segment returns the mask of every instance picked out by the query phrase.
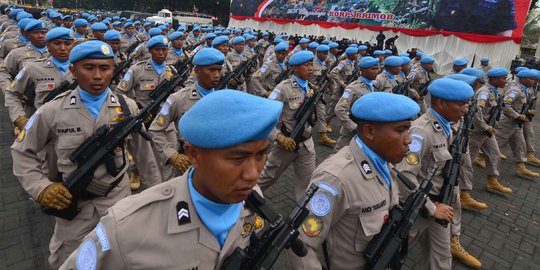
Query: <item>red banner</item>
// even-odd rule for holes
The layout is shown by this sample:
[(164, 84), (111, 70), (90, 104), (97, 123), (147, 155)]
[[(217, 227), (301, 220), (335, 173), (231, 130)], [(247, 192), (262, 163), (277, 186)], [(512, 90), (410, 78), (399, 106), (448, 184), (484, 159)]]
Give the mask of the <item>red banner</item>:
[(453, 35), (468, 41), (482, 43), (491, 43), (512, 40), (516, 43), (520, 43), (531, 0), (424, 0), (418, 4), (414, 4), (410, 1), (396, 0), (302, 0), (231, 0), (231, 18), (237, 20), (252, 20), (260, 22), (271, 22), (279, 24), (296, 23), (303, 25), (310, 25), (315, 24), (326, 29), (334, 27), (340, 27), (344, 29), (367, 29), (373, 31), (385, 31), (390, 30), (408, 35), (421, 37), (441, 34), (445, 36)]

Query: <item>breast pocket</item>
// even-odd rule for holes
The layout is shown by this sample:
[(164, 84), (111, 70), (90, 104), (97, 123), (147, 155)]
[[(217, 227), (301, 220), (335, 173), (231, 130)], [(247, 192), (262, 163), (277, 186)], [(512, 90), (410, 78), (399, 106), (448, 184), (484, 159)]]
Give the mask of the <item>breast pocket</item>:
[(69, 135), (59, 136), (57, 140), (56, 146), (58, 158), (58, 168), (60, 172), (65, 172), (70, 170), (70, 168), (76, 166), (76, 163), (72, 162), (69, 158), (72, 153), (83, 143), (85, 138), (83, 134), (77, 134), (75, 135)]
[(435, 162), (439, 167), (438, 171), (442, 170), (446, 162), (447, 161), (451, 159), (452, 159), (452, 157), (448, 150), (445, 148), (441, 149), (437, 149), (432, 151)]
[(355, 250), (358, 252), (364, 251), (369, 242), (375, 235), (379, 233), (383, 225), (385, 220), (385, 216), (388, 215), (388, 211), (385, 209), (381, 209), (373, 213), (363, 213), (359, 214), (359, 218), (360, 226), (358, 226), (355, 239)]

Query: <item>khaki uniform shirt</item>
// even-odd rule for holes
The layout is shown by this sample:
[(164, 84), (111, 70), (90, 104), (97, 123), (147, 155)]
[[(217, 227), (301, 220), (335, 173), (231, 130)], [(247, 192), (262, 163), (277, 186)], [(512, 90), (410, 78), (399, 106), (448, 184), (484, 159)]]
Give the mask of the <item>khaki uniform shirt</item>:
[(38, 51), (32, 47), (31, 43), (26, 46), (15, 49), (11, 51), (0, 65), (0, 88), (5, 91), (11, 83), (13, 78), (15, 77), (27, 62), (33, 61), (37, 59), (43, 59), (49, 57), (49, 54), (46, 49), (43, 54)]
[[(483, 86), (475, 93), (474, 98), (477, 104), (477, 110), (473, 119), (473, 132), (485, 132), (489, 128), (488, 123), (493, 108), (497, 106), (497, 102), (498, 98), (493, 91), (492, 88), (495, 87), (488, 83)], [(499, 96), (503, 94), (499, 92)]]
[(166, 61), (168, 64), (173, 65), (177, 63), (179, 61), (183, 61), (188, 58), (187, 53), (183, 48), (182, 53), (180, 56), (174, 51), (172, 47), (171, 47), (168, 52), (167, 58)]
[(529, 94), (525, 93), (524, 86), (518, 83), (512, 82), (508, 85), (509, 89), (506, 91), (503, 104), (505, 109), (502, 114), (500, 122), (501, 126), (508, 127), (513, 127), (517, 125), (517, 123), (515, 120), (520, 114), (524, 105), (525, 105), (530, 98), (531, 93), (534, 91), (531, 87), (529, 90)]
[(0, 46), (0, 59), (5, 59), (6, 56), (7, 58), (8, 53), (17, 48), (21, 47), (26, 46), (18, 37), (13, 37), (15, 38), (7, 38), (3, 40)]
[[(328, 265), (330, 269), (361, 269), (365, 268), (366, 260), (363, 254), (369, 242), (380, 230), (389, 214), (389, 210), (399, 202), (397, 181), (391, 178), (391, 190), (387, 185), (384, 179), (377, 171), (375, 167), (361, 149), (354, 138), (349, 144), (317, 167), (310, 182), (318, 185), (319, 189), (309, 203), (310, 214), (302, 225), (299, 238), (308, 246), (308, 253), (306, 257), (301, 258), (294, 256), (291, 261), (292, 269), (321, 269)], [(322, 244), (326, 241), (329, 262), (324, 263)]]
[(145, 41), (137, 46), (132, 53), (132, 56), (130, 57), (134, 57), (134, 60), (139, 61), (145, 61), (149, 59), (150, 59), (151, 55), (149, 51), (146, 47), (148, 41)]
[[(218, 241), (200, 219), (194, 207), (188, 185), (187, 174), (151, 188), (136, 196), (131, 196), (118, 202), (100, 222), (92, 232), (85, 237), (82, 244), (66, 261), (60, 269), (76, 269), (82, 266), (95, 264), (95, 269), (220, 269), (223, 262), (237, 247), (244, 248), (249, 244), (250, 235), (258, 228), (262, 226), (261, 219), (257, 217), (250, 211), (244, 208), (237, 223), (230, 229), (223, 247), (219, 246)], [(94, 250), (94, 256), (88, 258), (88, 248)], [(181, 209), (186, 216), (179, 218)], [(140, 229), (144, 223), (144, 230)]]
[[(79, 94), (79, 87), (75, 90), (69, 91), (59, 96), (54, 100), (40, 107), (30, 119), (24, 130), (18, 136), (11, 148), (12, 158), (20, 162), (13, 163), (13, 172), (25, 190), (32, 198), (37, 199), (42, 190), (52, 183), (40, 170), (40, 160), (37, 153), (41, 151), (50, 143), (54, 142), (58, 169), (64, 180), (77, 169), (79, 164), (72, 162), (69, 158), (73, 151), (94, 134), (97, 129), (104, 125), (114, 125), (124, 119), (124, 114), (117, 95), (110, 91), (96, 121), (81, 100)], [(142, 167), (138, 167), (141, 175), (150, 186), (161, 182), (161, 176), (151, 150), (150, 143), (142, 138), (138, 133), (130, 134), (130, 152)], [(107, 197), (98, 197), (91, 200), (79, 200), (78, 206), (83, 210), (76, 217), (90, 219), (95, 208), (101, 217), (105, 215), (111, 201), (117, 202), (119, 196), (124, 197), (130, 194), (129, 187), (124, 185), (125, 191), (118, 187), (114, 188)], [(108, 173), (105, 164), (100, 164), (95, 171), (93, 181), (109, 184), (123, 176), (129, 166), (125, 166), (115, 178)], [(123, 162), (130, 164), (119, 146), (115, 151), (114, 161), (119, 168)], [(138, 113), (138, 109), (133, 100), (125, 99), (133, 116)], [(84, 207), (92, 203), (95, 207)]]
[(378, 91), (384, 92), (393, 93), (393, 89), (398, 85), (396, 78), (399, 75), (394, 75), (394, 79), (391, 79), (384, 71), (378, 75), (376, 79), (376, 83), (375, 85)]
[[(11, 120), (14, 121), (21, 115), (25, 115), (29, 117), (40, 107), (44, 104), (45, 97), (56, 87), (61, 83), (66, 80), (71, 83), (73, 81), (73, 77), (68, 68), (63, 76), (50, 59), (41, 59), (28, 63), (17, 75), (15, 79), (7, 89), (5, 98), (6, 107), (8, 107)], [(27, 89), (33, 89), (35, 92), (35, 97), (34, 104), (22, 104), (23, 96)]]
[(346, 87), (342, 95), (335, 108), (335, 113), (341, 123), (340, 134), (343, 135), (349, 135), (353, 134), (355, 129), (357, 125), (351, 120), (350, 115), (350, 110), (355, 101), (364, 95), (371, 92), (375, 91), (375, 89), (371, 89), (365, 82), (361, 80), (362, 76), (359, 79), (354, 81)]
[(184, 88), (170, 96), (163, 105), (160, 112), (150, 126), (149, 131), (153, 136), (153, 141), (156, 152), (160, 155), (158, 158), (162, 163), (166, 163), (169, 158), (178, 152), (177, 146), (177, 142), (168, 140), (168, 136), (167, 135), (170, 129), (174, 129), (178, 130), (177, 126), (182, 116), (198, 101), (202, 98), (201, 93), (199, 92), (195, 83), (194, 83), (189, 86)]
[(136, 101), (139, 106), (146, 107), (152, 99), (150, 97), (151, 92), (164, 80), (173, 78), (173, 74), (171, 68), (166, 65), (161, 75), (158, 75), (152, 66), (149, 59), (146, 61), (141, 61), (130, 67), (117, 87), (117, 89)]
[(431, 80), (432, 80), (436, 79), (437, 75), (431, 72), (428, 72), (420, 66), (418, 68), (414, 68), (408, 75), (406, 79), (411, 80), (411, 87), (418, 92), (420, 87), (424, 84)]
[(121, 51), (125, 52), (131, 45), (137, 42), (138, 42), (137, 39), (136, 34), (133, 35), (130, 41), (129, 38), (128, 40), (127, 34), (122, 34), (120, 39), (121, 43), (120, 51)]
[(187, 36), (186, 41), (189, 46), (197, 45), (196, 44), (200, 43), (201, 39), (200, 40), (200, 35), (199, 33), (199, 37), (195, 37), (192, 32)]
[[(258, 96), (266, 96), (275, 88), (276, 84), (275, 80), (283, 71), (283, 69), (278, 63), (276, 59), (274, 59), (264, 63), (251, 77), (250, 84), (249, 82), (248, 87), (249, 93), (254, 94)], [(286, 68), (286, 66), (283, 67)]]
[(348, 59), (345, 59), (340, 62), (330, 73), (332, 78), (337, 84), (339, 86), (345, 83), (348, 77), (353, 74), (355, 62)]
[[(433, 185), (429, 193), (436, 196), (439, 195), (444, 182), (444, 178), (442, 174), (446, 161), (452, 159), (449, 149), (449, 142), (452, 140), (447, 138), (441, 125), (436, 117), (431, 110), (429, 110), (413, 122), (409, 132), (412, 138), (412, 143), (409, 145), (410, 151), (409, 155), (400, 163), (396, 167), (417, 186), (424, 180), (429, 169), (436, 163), (439, 167), (432, 180)], [(411, 192), (408, 188), (400, 185), (400, 198), (404, 200)], [(434, 203), (429, 198), (426, 203), (426, 207), (430, 215), (434, 213), (436, 208)]]

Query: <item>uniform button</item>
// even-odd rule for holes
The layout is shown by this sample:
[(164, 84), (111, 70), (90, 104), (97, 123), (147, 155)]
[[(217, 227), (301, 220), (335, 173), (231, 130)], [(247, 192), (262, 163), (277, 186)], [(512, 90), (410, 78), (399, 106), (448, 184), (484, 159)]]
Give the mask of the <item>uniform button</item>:
[(162, 190), (162, 194), (168, 196), (166, 195), (170, 195), (172, 191), (172, 188), (168, 186), (166, 188), (165, 186)]
[(348, 160), (351, 160), (352, 159), (352, 155), (350, 154), (346, 154), (345, 158)]

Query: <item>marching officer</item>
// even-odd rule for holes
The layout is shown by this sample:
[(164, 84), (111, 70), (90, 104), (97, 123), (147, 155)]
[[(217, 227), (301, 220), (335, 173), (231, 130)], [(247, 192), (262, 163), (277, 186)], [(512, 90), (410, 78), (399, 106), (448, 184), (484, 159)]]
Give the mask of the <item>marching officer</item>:
[(272, 59), (264, 63), (251, 77), (251, 79), (248, 85), (248, 89), (249, 93), (259, 96), (264, 97), (268, 97), (276, 85), (276, 80), (279, 75), (287, 71), (287, 67), (285, 64), (285, 58), (287, 57), (288, 53), (289, 46), (287, 42), (283, 42), (274, 47), (275, 54), (275, 58)]
[(104, 23), (100, 22), (99, 22), (91, 25), (92, 34), (93, 38), (102, 41), (104, 41), (104, 34), (110, 29)]
[(480, 60), (481, 65), (480, 68), (484, 73), (487, 77), (487, 72), (493, 68), (489, 65), (489, 58), (485, 57), (482, 57)]
[(408, 132), (412, 120), (421, 110), (416, 103), (407, 97), (389, 93), (376, 92), (366, 94), (356, 101), (351, 109), (351, 117), (356, 124), (354, 139), (346, 146), (320, 164), (309, 181), (318, 185), (319, 189), (312, 198), (309, 207), (310, 213), (302, 225), (299, 237), (308, 247), (307, 256), (300, 258), (288, 252), (291, 269), (363, 269), (367, 266), (364, 252), (370, 240), (379, 233), (391, 209), (399, 203), (398, 184), (390, 173), (391, 163), (399, 163), (406, 155), (411, 138)]
[(186, 41), (188, 46), (195, 47), (200, 43), (200, 36), (199, 38), (200, 32), (200, 26), (196, 25), (192, 30), (192, 32), (187, 36)]
[(311, 41), (307, 38), (304, 37), (300, 39), (299, 43), (291, 52), (291, 54), (293, 54), (300, 51), (305, 50), (306, 50), (310, 42)]
[(453, 61), (453, 63), (452, 70), (444, 76), (452, 75), (453, 74), (457, 74), (462, 70), (467, 67), (468, 61), (466, 58), (458, 58)]
[[(313, 61), (313, 74), (309, 80), (312, 88), (316, 91), (320, 91), (323, 89), (319, 89), (320, 85), (317, 85), (317, 81), (322, 74), (329, 68), (326, 61), (327, 61), (329, 50), (329, 46), (325, 45), (319, 45), (316, 49), (316, 53), (315, 57)], [(327, 129), (325, 119), (325, 106), (321, 100), (316, 106), (318, 107), (316, 111), (318, 113), (316, 116), (316, 128), (319, 133), (319, 144), (328, 146), (333, 147), (336, 143), (336, 141), (331, 139), (327, 134)], [(327, 76), (326, 80), (331, 80), (330, 74), (328, 73), (325, 75)]]
[(290, 133), (297, 124), (296, 113), (303, 103), (314, 94), (313, 90), (309, 87), (308, 80), (313, 75), (313, 64), (314, 54), (308, 51), (302, 51), (292, 55), (289, 60), (289, 64), (293, 71), (293, 75), (276, 86), (269, 96), (269, 99), (281, 101), (284, 105), (284, 109), (279, 121), (278, 125), (274, 131), (272, 139), (277, 143), (271, 150), (258, 183), (263, 191), (269, 188), (283, 173), (291, 163), (294, 165), (295, 177), (296, 175), (294, 186), (295, 194), (298, 200), (303, 195), (308, 186), (309, 180), (315, 168), (316, 162), (316, 155), (313, 141), (311, 133), (311, 126), (306, 122), (300, 139), (296, 142), (290, 137)]
[[(445, 227), (436, 222), (436, 219), (451, 222), (454, 214), (460, 215), (459, 188), (454, 186), (454, 196), (452, 206), (440, 203), (440, 191), (445, 181), (442, 174), (446, 161), (453, 159), (449, 151), (453, 136), (450, 123), (459, 121), (468, 110), (469, 99), (474, 95), (472, 87), (465, 82), (448, 78), (436, 79), (428, 88), (431, 98), (431, 107), (428, 111), (413, 122), (410, 131), (412, 141), (409, 145), (410, 151), (405, 160), (398, 164), (397, 168), (417, 186), (426, 175), (429, 168), (436, 163), (439, 167), (432, 180), (433, 185), (426, 206), (428, 217), (421, 217), (415, 221), (410, 233), (410, 244), (419, 243), (424, 255), (424, 265), (429, 269), (451, 269), (452, 262), (450, 226)], [(400, 185), (400, 197), (403, 201), (410, 193), (406, 187)], [(459, 216), (456, 220), (462, 220)]]
[[(226, 71), (225, 69), (226, 74), (232, 72), (244, 62), (248, 60), (244, 54), (245, 38), (241, 36), (238, 36), (233, 39), (232, 43), (233, 51), (227, 54), (225, 58), (225, 63)], [(228, 83), (229, 87), (241, 91), (246, 92), (246, 88), (243, 76), (242, 74), (237, 80), (232, 79)]]
[(73, 23), (74, 24), (73, 29), (74, 34), (75, 38), (80, 39), (85, 39), (87, 38), (88, 30), (88, 22), (86, 19), (78, 18), (80, 19), (76, 19)]
[[(422, 114), (427, 111), (427, 107), (423, 96), (421, 96), (421, 90), (431, 83), (437, 76), (433, 70), (434, 58), (428, 55), (422, 54), (420, 61), (418, 66), (411, 71), (407, 77), (408, 80), (411, 81), (411, 88), (419, 95), (413, 96), (413, 97), (421, 107), (421, 112)], [(415, 93), (412, 90), (411, 93)]]
[(135, 29), (132, 23), (128, 22), (123, 26), (124, 32), (121, 37), (121, 51), (125, 51), (133, 44), (137, 42), (138, 42), (137, 37), (135, 34)]
[(396, 77), (398, 77), (401, 71), (401, 66), (403, 62), (402, 58), (397, 56), (390, 56), (384, 59), (384, 70), (377, 77), (375, 81), (375, 85), (378, 91), (388, 92), (392, 93), (398, 84)]
[(21, 20), (16, 24), (19, 28), (19, 35), (12, 38), (8, 38), (4, 35), (1, 41), (0, 46), (0, 61), (4, 60), (8, 54), (8, 53), (17, 48), (25, 46), (29, 44), (30, 40), (26, 37), (28, 33), (26, 33), (25, 28), (28, 24), (34, 20), (35, 19), (27, 18)]
[[(263, 167), (269, 143), (268, 137), (276, 123), (283, 106), (280, 102), (273, 101), (233, 90), (223, 90), (210, 94), (192, 107), (180, 120), (179, 127), (186, 140), (186, 151), (193, 163), (188, 173), (156, 186), (137, 196), (129, 197), (115, 205), (90, 234), (85, 237), (78, 249), (72, 253), (61, 269), (121, 269), (140, 267), (144, 269), (161, 268), (220, 269), (224, 261), (237, 247), (244, 248), (250, 244), (249, 236), (263, 227), (263, 220), (245, 207), (243, 203), (251, 192), (259, 192), (256, 186), (258, 176)], [(133, 235), (131, 231), (140, 229), (141, 224), (147, 224), (143, 233)]]
[(110, 30), (105, 33), (104, 38), (106, 43), (110, 45), (113, 50), (113, 52), (115, 56), (115, 65), (117, 65), (127, 60), (127, 56), (121, 51), (121, 33), (116, 30)]
[(352, 120), (350, 116), (351, 107), (359, 98), (371, 92), (377, 91), (374, 86), (378, 71), (379, 59), (368, 56), (361, 59), (358, 65), (361, 69), (361, 76), (346, 87), (344, 92), (337, 104), (335, 108), (336, 117), (340, 120), (340, 136), (334, 148), (334, 153), (337, 153), (342, 148), (348, 145), (354, 136), (355, 134), (356, 125)]
[[(535, 104), (533, 108), (529, 109), (528, 114), (530, 120), (523, 125), (524, 137), (526, 143), (527, 159), (527, 163), (533, 165), (540, 166), (540, 160), (534, 155), (535, 151), (534, 144), (535, 140), (535, 136), (532, 124), (532, 119), (535, 115)], [(539, 88), (540, 76), (540, 71), (534, 69), (530, 69), (536, 73), (536, 75), (534, 78), (533, 86), (530, 87), (531, 91), (530, 92), (530, 99), (536, 100), (537, 96), (537, 92)]]
[[(80, 164), (74, 163), (69, 158), (73, 151), (93, 135), (95, 130), (104, 125), (114, 125), (123, 119), (127, 113), (136, 114), (139, 110), (133, 101), (112, 92), (108, 87), (114, 67), (112, 49), (105, 43), (98, 41), (88, 41), (74, 47), (71, 52), (69, 60), (71, 64), (70, 69), (79, 82), (79, 88), (66, 92), (38, 109), (31, 118), (12, 146), (12, 159), (20, 161), (13, 164), (13, 172), (23, 187), (35, 201), (47, 208), (62, 210), (66, 208), (72, 203), (76, 203), (80, 211), (73, 221), (55, 217), (55, 229), (49, 247), (50, 251), (49, 262), (54, 269), (58, 268), (79, 245), (83, 237), (95, 227), (100, 217), (104, 216), (109, 208), (122, 198), (131, 195), (125, 165), (117, 176), (113, 176), (108, 173), (105, 164), (98, 166), (95, 170), (91, 185), (100, 187), (111, 192), (98, 192), (98, 189), (86, 190), (84, 198), (74, 198), (62, 182), (74, 172)], [(131, 145), (132, 153), (141, 161), (139, 165), (149, 186), (162, 182), (151, 149), (150, 144), (138, 134), (132, 134)], [(51, 179), (38, 169), (40, 164), (37, 154), (54, 141), (60, 179)], [(117, 148), (114, 158), (115, 164), (122, 164), (127, 162), (124, 148)]]
[(183, 33), (181, 32), (174, 32), (169, 36), (170, 46), (171, 44), (169, 51), (167, 55), (167, 63), (170, 64), (174, 64), (178, 62), (178, 61), (182, 61), (186, 60), (189, 56), (184, 50), (183, 48), (184, 44), (183, 37)]

